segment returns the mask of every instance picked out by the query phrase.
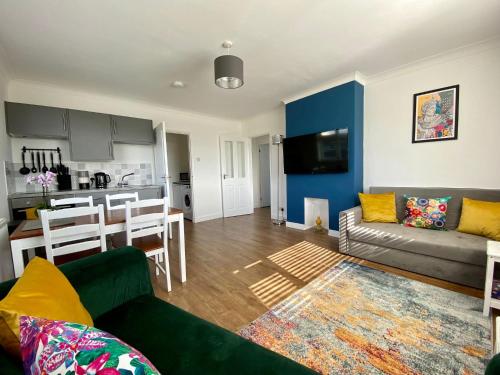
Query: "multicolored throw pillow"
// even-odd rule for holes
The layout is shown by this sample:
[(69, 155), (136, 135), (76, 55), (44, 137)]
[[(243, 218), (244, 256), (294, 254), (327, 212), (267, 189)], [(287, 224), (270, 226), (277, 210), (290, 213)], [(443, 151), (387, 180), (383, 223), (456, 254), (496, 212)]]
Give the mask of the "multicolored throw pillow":
[(405, 210), (405, 216), (403, 223), (405, 226), (438, 230), (445, 230), (445, 226), (448, 203), (452, 196), (450, 196), (439, 198), (427, 198), (411, 197), (405, 195), (404, 197), (406, 201)]
[(112, 335), (95, 328), (80, 324), (25, 316), (20, 317), (20, 337), (22, 358), (25, 373), (34, 375), (49, 374), (76, 375), (90, 374), (103, 375), (133, 375), (137, 374), (156, 375), (160, 374), (148, 359), (139, 352)]

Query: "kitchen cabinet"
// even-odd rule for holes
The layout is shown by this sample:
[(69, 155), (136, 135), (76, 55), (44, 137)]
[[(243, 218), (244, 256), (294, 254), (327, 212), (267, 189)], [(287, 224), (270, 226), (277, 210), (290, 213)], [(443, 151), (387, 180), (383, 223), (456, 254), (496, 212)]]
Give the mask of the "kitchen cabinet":
[(66, 139), (68, 136), (68, 131), (67, 116), (68, 112), (66, 109), (19, 103), (5, 102), (5, 109), (7, 133), (14, 137), (27, 137), (36, 138), (59, 139)]
[(146, 145), (155, 143), (153, 124), (151, 120), (121, 116), (111, 115), (112, 138), (114, 142), (128, 144), (144, 144)]
[(151, 188), (147, 188), (139, 190), (138, 191), (140, 200), (151, 199), (157, 199), (161, 198), (161, 188), (157, 187), (153, 187)]
[(111, 133), (110, 115), (99, 113), (73, 110), (69, 110), (68, 115), (70, 152), (72, 161), (104, 161), (113, 160), (113, 147)]

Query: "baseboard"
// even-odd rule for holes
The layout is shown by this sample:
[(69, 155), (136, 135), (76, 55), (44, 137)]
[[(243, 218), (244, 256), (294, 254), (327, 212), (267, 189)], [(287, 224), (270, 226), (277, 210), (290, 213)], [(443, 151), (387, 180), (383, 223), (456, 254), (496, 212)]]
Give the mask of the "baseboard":
[(330, 229), (328, 232), (328, 235), (333, 237), (337, 237), (338, 238), (340, 234), (340, 232), (339, 231)]
[(291, 222), (287, 221), (286, 223), (286, 227), (288, 227), (294, 229), (302, 230), (306, 230), (306, 226), (304, 224)]
[[(313, 226), (307, 226), (304, 224), (291, 222), (287, 221), (285, 226), (294, 229), (303, 230), (307, 230), (313, 228)], [(334, 237), (339, 237), (339, 231), (331, 229), (329, 230), (328, 231), (328, 235)]]
[(201, 216), (193, 217), (193, 223), (198, 223), (200, 222), (212, 220), (222, 218), (222, 214), (220, 213), (214, 213), (216, 214), (205, 215)]

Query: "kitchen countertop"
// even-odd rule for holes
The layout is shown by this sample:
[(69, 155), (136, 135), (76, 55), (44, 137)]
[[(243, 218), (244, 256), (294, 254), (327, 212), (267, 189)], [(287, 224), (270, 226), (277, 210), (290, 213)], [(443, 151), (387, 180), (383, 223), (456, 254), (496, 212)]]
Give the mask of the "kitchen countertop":
[[(51, 196), (87, 193), (108, 192), (124, 191), (128, 191), (141, 190), (151, 188), (161, 188), (161, 185), (130, 185), (123, 187), (114, 186), (104, 189), (76, 189), (64, 191), (59, 191), (55, 190), (53, 191), (49, 191), (48, 195)], [(20, 192), (9, 194), (8, 197), (12, 199), (19, 198), (25, 198), (42, 196), (42, 192), (40, 191), (38, 192)]]

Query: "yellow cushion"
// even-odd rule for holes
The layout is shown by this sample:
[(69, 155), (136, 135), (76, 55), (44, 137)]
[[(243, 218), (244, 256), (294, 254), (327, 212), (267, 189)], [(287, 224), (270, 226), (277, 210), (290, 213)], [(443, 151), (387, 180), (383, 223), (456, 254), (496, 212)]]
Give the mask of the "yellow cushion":
[(362, 208), (363, 221), (368, 222), (374, 222), (397, 223), (395, 193), (391, 191), (390, 193), (374, 194), (370, 194), (358, 193)]
[(500, 242), (500, 202), (479, 201), (467, 198), (463, 198), (462, 213), (461, 212), (460, 222), (457, 231), (483, 236)]
[(19, 337), (19, 321), (21, 315), (32, 316), (54, 320), (61, 320), (93, 326), (92, 318), (81, 302), (79, 297), (75, 290), (60, 270), (45, 259), (35, 257), (27, 266), (22, 276), (15, 284), (4, 299), (0, 301), (0, 344), (9, 354), (20, 356)]
[(34, 220), (38, 219), (37, 208), (35, 207), (31, 208), (27, 208), (25, 212), (26, 214), (26, 219), (29, 220)]

